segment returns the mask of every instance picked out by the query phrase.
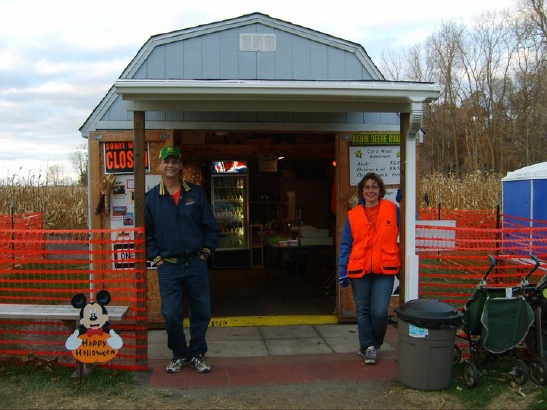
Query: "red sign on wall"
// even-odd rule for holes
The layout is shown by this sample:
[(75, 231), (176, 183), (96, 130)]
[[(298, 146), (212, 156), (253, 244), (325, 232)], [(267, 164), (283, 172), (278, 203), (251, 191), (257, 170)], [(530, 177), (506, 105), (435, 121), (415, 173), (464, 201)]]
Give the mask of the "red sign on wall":
[[(131, 140), (127, 142), (107, 142), (103, 144), (104, 148), (104, 152), (105, 174), (116, 174), (133, 173), (134, 167), (133, 142)], [(149, 144), (146, 142), (146, 148), (144, 152), (144, 158), (145, 162), (144, 167), (146, 172), (150, 172), (149, 149)]]

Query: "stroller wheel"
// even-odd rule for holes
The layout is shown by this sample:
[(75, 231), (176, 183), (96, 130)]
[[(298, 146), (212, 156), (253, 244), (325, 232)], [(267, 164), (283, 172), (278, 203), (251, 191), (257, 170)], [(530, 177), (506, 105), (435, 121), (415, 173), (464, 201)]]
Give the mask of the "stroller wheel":
[(481, 376), (481, 374), (476, 366), (473, 362), (468, 362), (464, 365), (463, 372), (463, 379), (465, 383), (468, 388), (472, 388), (476, 386)]
[(537, 357), (532, 360), (530, 367), (530, 376), (533, 381), (537, 384), (541, 386), (547, 385), (547, 363), (544, 358)]
[(523, 360), (518, 358), (513, 358), (513, 368), (510, 374), (514, 381), (519, 385), (524, 385), (528, 381), (529, 377), (529, 370), (527, 364)]
[(473, 354), (474, 360), (480, 364), (486, 364), (492, 356), (490, 352), (483, 347), (482, 346), (478, 346), (473, 350)]
[(456, 344), (454, 344), (453, 357), (453, 364), (457, 364), (461, 361), (462, 355), (462, 353), (460, 347)]

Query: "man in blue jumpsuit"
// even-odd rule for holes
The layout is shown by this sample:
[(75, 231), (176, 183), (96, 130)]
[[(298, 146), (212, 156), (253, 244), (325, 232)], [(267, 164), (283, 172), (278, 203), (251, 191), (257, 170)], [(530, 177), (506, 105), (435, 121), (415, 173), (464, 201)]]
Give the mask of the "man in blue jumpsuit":
[[(173, 353), (173, 358), (166, 368), (167, 373), (179, 373), (184, 366), (192, 366), (197, 372), (205, 373), (211, 370), (204, 357), (207, 351), (206, 334), (211, 317), (211, 309), (208, 264), (207, 260), (218, 245), (219, 228), (204, 191), (197, 185), (185, 181), (181, 179), (182, 163), (180, 149), (169, 146), (162, 149), (159, 156), (159, 167), (162, 178), (160, 183), (145, 194), (145, 219), (147, 258), (153, 262), (157, 269), (162, 315), (165, 321), (168, 347)], [(183, 299), (185, 295), (188, 303), (190, 326), (190, 341), (187, 343), (183, 327)]]

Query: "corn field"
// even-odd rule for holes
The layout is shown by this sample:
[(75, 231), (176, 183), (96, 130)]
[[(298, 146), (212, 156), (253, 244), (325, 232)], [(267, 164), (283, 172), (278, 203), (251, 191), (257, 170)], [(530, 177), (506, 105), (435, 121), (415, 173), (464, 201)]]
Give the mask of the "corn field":
[[(497, 205), (501, 205), (502, 197), (502, 187), (501, 180), (503, 176), (499, 174), (487, 173), (476, 171), (469, 174), (464, 179), (459, 179), (453, 176), (447, 176), (436, 173), (421, 178), (419, 187), (420, 193), (420, 200), (419, 204), (420, 208), (436, 207), (440, 203), (442, 208), (454, 210), (486, 210), (495, 209)], [(429, 204), (424, 200), (427, 197)]]
[(50, 185), (47, 180), (42, 180), (38, 177), (25, 179), (17, 176), (0, 181), (0, 214), (6, 215), (39, 212), (43, 214), (44, 229), (87, 229), (88, 210), (87, 197), (87, 187), (74, 185)]
[[(46, 184), (37, 184), (33, 181), (18, 181), (14, 184), (14, 179), (0, 181), (0, 214), (9, 214), (13, 211), (16, 215), (32, 212), (41, 212), (44, 216), (44, 229), (87, 229), (88, 207), (87, 188), (83, 186), (68, 185), (64, 186), (50, 186)], [(460, 180), (452, 176), (444, 176), (440, 174), (433, 174), (420, 179), (420, 208), (436, 207), (440, 202), (443, 209), (464, 210), (482, 210), (495, 209), (496, 205), (501, 202), (501, 175), (475, 172)], [(426, 196), (429, 204), (425, 201)]]

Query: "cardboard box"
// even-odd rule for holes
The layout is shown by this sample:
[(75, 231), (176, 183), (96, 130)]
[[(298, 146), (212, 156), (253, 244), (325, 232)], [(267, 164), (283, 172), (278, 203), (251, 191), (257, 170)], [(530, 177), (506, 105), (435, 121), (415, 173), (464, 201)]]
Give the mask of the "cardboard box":
[(331, 237), (301, 237), (300, 240), (300, 245), (305, 246), (312, 246), (329, 245), (333, 245), (333, 238)]
[(328, 229), (320, 229), (310, 226), (302, 226), (301, 225), (299, 234), (301, 238), (324, 238), (329, 236), (329, 234)]

